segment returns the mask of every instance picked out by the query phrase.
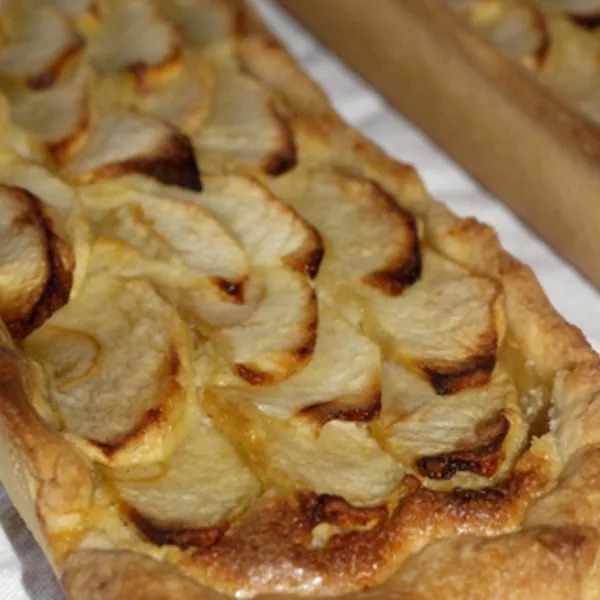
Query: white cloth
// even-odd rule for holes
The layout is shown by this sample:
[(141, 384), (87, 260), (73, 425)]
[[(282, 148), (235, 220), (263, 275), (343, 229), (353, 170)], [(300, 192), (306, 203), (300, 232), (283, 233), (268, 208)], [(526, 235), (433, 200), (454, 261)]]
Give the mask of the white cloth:
[[(596, 349), (600, 349), (600, 295), (593, 287), (511, 213), (506, 207), (483, 190), (439, 149), (391, 108), (369, 87), (268, 0), (254, 0), (255, 4), (275, 33), (287, 44), (294, 55), (329, 94), (336, 109), (351, 123), (375, 141), (394, 157), (415, 165), (432, 195), (442, 200), (461, 216), (472, 215), (494, 226), (505, 248), (533, 268), (551, 300), (566, 319), (580, 327)], [(64, 600), (64, 596), (55, 580), (51, 569), (4, 492), (0, 487), (0, 597), (4, 600)]]

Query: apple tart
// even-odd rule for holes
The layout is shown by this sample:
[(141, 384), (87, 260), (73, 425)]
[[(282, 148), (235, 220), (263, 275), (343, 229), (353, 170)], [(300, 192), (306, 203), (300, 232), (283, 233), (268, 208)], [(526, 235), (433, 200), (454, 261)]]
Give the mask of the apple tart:
[(600, 493), (599, 363), (583, 336), (554, 312), (531, 272), (501, 248), (492, 229), (471, 219), (459, 219), (429, 197), (413, 168), (392, 160), (338, 118), (319, 89), (302, 72), (246, 5), (232, 0), (4, 0), (0, 17), (0, 75), (2, 132), (0, 136), (0, 469), (2, 481), (73, 599), (110, 600), (242, 597), (266, 594), (343, 595), (354, 597), (592, 599), (600, 589), (598, 512)]
[(484, 36), (532, 73), (539, 81), (596, 124), (600, 122), (600, 2), (596, 0), (446, 0), (451, 8)]

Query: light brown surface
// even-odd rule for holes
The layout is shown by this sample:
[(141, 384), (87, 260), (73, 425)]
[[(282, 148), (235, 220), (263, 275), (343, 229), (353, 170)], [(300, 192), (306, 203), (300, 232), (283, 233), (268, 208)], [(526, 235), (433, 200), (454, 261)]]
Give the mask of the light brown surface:
[(279, 0), (279, 2), (383, 94), (397, 108), (420, 127), (488, 188), (497, 195), (594, 283), (600, 286), (600, 266), (598, 262), (600, 221), (598, 194), (600, 183), (600, 135), (597, 126), (541, 85), (489, 43), (460, 22), (442, 3), (434, 0), (375, 0), (366, 8), (362, 0)]

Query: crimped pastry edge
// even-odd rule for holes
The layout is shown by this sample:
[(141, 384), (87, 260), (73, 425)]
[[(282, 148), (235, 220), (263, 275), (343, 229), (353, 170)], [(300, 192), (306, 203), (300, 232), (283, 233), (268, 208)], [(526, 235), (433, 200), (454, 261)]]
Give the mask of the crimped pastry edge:
[[(600, 505), (600, 425), (597, 421), (600, 380), (600, 361), (578, 330), (564, 321), (553, 309), (531, 271), (503, 250), (491, 228), (472, 219), (460, 219), (427, 195), (413, 168), (396, 162), (341, 121), (327, 104), (323, 94), (261, 25), (252, 12), (246, 11), (246, 29), (240, 43), (242, 63), (260, 79), (266, 61), (277, 61), (286, 80), (266, 82), (280, 94), (294, 126), (319, 151), (345, 146), (346, 151), (338, 156), (338, 167), (376, 180), (426, 224), (426, 240), (441, 253), (473, 271), (497, 279), (504, 286), (507, 320), (520, 346), (544, 378), (554, 381), (554, 406), (553, 433), (564, 468), (554, 489), (531, 505), (522, 530), (497, 537), (459, 537), (431, 543), (424, 550), (408, 559), (397, 573), (379, 588), (347, 595), (358, 599), (367, 596), (392, 596), (414, 600), (429, 598), (527, 598), (543, 596), (550, 600), (593, 599), (600, 589), (600, 540), (596, 515)], [(62, 575), (62, 583), (71, 598), (79, 600), (218, 598), (225, 596), (187, 578), (175, 568), (135, 552), (120, 550), (83, 550), (72, 553), (62, 567), (63, 556), (50, 552), (46, 540), (52, 540), (54, 549), (64, 527), (84, 511), (91, 486), (86, 465), (75, 449), (41, 421), (30, 404), (35, 387), (32, 373), (12, 346), (9, 336), (2, 330), (0, 361), (0, 410), (3, 426), (0, 438), (1, 477), (31, 531)], [(257, 45), (260, 51), (251, 55), (242, 49), (249, 44)]]

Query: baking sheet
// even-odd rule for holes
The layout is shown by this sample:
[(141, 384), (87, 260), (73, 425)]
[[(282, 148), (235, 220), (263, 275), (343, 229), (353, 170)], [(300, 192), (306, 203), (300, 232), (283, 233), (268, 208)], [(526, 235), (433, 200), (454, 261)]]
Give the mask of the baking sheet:
[[(336, 109), (350, 122), (395, 157), (415, 165), (432, 195), (442, 200), (461, 216), (473, 216), (494, 226), (506, 249), (533, 268), (554, 305), (571, 322), (580, 327), (595, 348), (600, 351), (600, 293), (596, 290), (510, 212), (506, 207), (483, 190), (439, 149), (391, 108), (370, 88), (354, 75), (269, 0), (253, 0), (271, 28), (286, 44), (303, 65), (328, 93)], [(0, 597), (7, 600), (65, 600), (46, 560), (28, 532), (4, 491), (0, 487)]]

